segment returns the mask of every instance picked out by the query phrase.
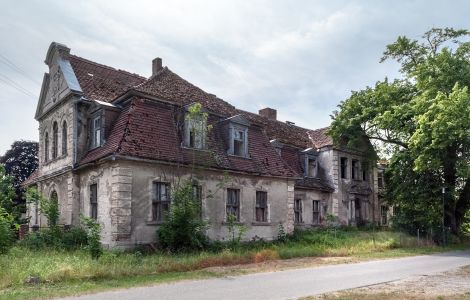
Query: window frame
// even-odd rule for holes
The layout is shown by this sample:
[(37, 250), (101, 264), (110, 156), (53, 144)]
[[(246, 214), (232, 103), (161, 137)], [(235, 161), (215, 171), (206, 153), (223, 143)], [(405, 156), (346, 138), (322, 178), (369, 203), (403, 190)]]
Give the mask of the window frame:
[(225, 215), (226, 221), (228, 221), (229, 213), (230, 215), (232, 211), (235, 211), (236, 220), (234, 221), (239, 222), (240, 222), (240, 193), (241, 193), (240, 189), (234, 188), (227, 188), (226, 202), (225, 205)]
[(98, 218), (98, 184), (96, 183), (92, 183), (94, 184), (90, 184), (89, 188), (90, 192), (90, 218), (97, 220)]
[(385, 187), (384, 174), (383, 170), (378, 170), (377, 175), (377, 185), (379, 189), (383, 189)]
[[(229, 132), (230, 136), (230, 143), (229, 154), (240, 157), (245, 157), (245, 158), (249, 157), (248, 152), (248, 127), (243, 125), (233, 124), (231, 123), (229, 128), (230, 128)], [(242, 153), (236, 153), (235, 148), (236, 150), (235, 143), (236, 140), (242, 143)], [(242, 138), (238, 138), (235, 134), (236, 132), (240, 132), (243, 134)]]
[(192, 186), (192, 195), (194, 200), (196, 200), (199, 206), (199, 209), (200, 216), (201, 220), (203, 216), (202, 201), (202, 186), (196, 183), (193, 183)]
[[(91, 149), (97, 148), (101, 146), (102, 146), (103, 136), (103, 122), (102, 115), (100, 112), (99, 114), (95, 114), (91, 119)], [(97, 134), (99, 134), (99, 139), (97, 139)], [(98, 126), (95, 125), (99, 124), (98, 125)]]
[[(198, 120), (185, 118), (185, 127), (184, 146), (188, 148), (202, 150), (206, 149), (207, 145), (207, 124), (206, 120)], [(200, 127), (199, 129), (196, 127)]]
[(312, 200), (312, 224), (315, 225), (320, 225), (321, 210), (320, 209), (321, 205), (320, 204), (320, 200)]
[(45, 147), (44, 154), (44, 161), (47, 162), (49, 161), (49, 135), (47, 131), (45, 132), (44, 143), (44, 149)]
[(356, 159), (352, 159), (351, 162), (351, 178), (354, 180), (360, 180), (360, 161)]
[(57, 159), (58, 157), (58, 124), (55, 120), (53, 123), (53, 127), (52, 132), (53, 132), (52, 143), (52, 159)]
[(384, 225), (388, 225), (388, 217), (389, 207), (385, 205), (381, 205), (381, 224)]
[(303, 222), (303, 202), (301, 198), (297, 198), (295, 199), (294, 200), (294, 224), (302, 224)]
[[(170, 183), (166, 182), (158, 181), (152, 181), (152, 191), (151, 214), (151, 221), (159, 223), (163, 222), (165, 219), (165, 214), (170, 211), (171, 203), (171, 192), (170, 194), (171, 188)], [(164, 198), (162, 192), (162, 186), (165, 186)]]
[(67, 140), (68, 130), (67, 126), (67, 122), (64, 120), (62, 124), (62, 155), (65, 156), (68, 154), (67, 146), (68, 146)]
[[(306, 177), (315, 178), (318, 176), (318, 157), (313, 155), (306, 155), (305, 158), (305, 175)], [(313, 168), (313, 174), (310, 173), (311, 169), (310, 168), (310, 162), (313, 161), (315, 162), (314, 170)]]
[(343, 179), (348, 179), (348, 163), (349, 165), (348, 158), (346, 157), (340, 157), (340, 178)]
[[(268, 201), (268, 193), (265, 191), (256, 191), (255, 206), (255, 222), (264, 223), (265, 223), (269, 222), (268, 217), (269, 211), (268, 213), (269, 208)], [(257, 212), (260, 211), (260, 213)]]

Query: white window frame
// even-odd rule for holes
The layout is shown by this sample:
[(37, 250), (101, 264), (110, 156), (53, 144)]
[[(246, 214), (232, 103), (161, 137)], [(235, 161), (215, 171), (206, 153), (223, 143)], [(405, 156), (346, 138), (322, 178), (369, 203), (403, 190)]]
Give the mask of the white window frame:
[(102, 122), (102, 118), (101, 114), (93, 117), (91, 126), (92, 128), (92, 144), (91, 148), (96, 148), (101, 146), (102, 144), (103, 137)]
[[(230, 142), (229, 154), (236, 156), (244, 157), (248, 157), (248, 127), (234, 124), (230, 124), (229, 130)], [(235, 141), (236, 139), (242, 142), (243, 144), (243, 150), (242, 148), (243, 153), (237, 154), (235, 154)], [(244, 133), (242, 139), (238, 139), (236, 136), (236, 132), (240, 132)]]

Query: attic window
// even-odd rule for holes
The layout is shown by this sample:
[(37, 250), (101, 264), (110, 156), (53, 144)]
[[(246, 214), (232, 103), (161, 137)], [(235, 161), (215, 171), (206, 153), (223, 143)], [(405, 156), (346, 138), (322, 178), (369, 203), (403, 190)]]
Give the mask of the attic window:
[(206, 136), (207, 132), (206, 127), (206, 122), (203, 120), (187, 119), (185, 121), (185, 138), (184, 143), (186, 147), (198, 149), (204, 149), (206, 145)]
[(307, 177), (316, 177), (317, 175), (317, 158), (312, 156), (307, 156), (306, 161), (306, 169), (305, 167)]
[(91, 136), (92, 134), (91, 143), (91, 148), (95, 148), (101, 146), (102, 136), (101, 116), (99, 115), (97, 116), (96, 116), (92, 119), (91, 130)]
[(248, 155), (248, 128), (244, 126), (232, 124), (231, 123), (230, 128), (231, 136), (229, 154), (230, 154), (243, 157), (247, 157)]

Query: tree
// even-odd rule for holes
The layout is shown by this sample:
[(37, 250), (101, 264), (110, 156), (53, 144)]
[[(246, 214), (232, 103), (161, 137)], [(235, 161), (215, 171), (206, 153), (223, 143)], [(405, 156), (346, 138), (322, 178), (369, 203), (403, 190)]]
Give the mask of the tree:
[(6, 171), (6, 173), (13, 177), (13, 184), (15, 191), (15, 196), (13, 201), (16, 212), (14, 214), (18, 221), (20, 213), (24, 210), (25, 200), (23, 196), (24, 191), (20, 184), (29, 177), (38, 167), (38, 142), (26, 141), (20, 140), (22, 141), (16, 141), (12, 144), (11, 148), (6, 152), (4, 156), (0, 156), (0, 164), (4, 164)]
[(401, 66), (402, 79), (397, 79), (391, 82), (387, 79), (377, 82), (375, 87), (368, 87), (361, 91), (352, 92), (351, 97), (339, 105), (340, 111), (334, 114), (330, 133), (336, 142), (347, 140), (351, 145), (365, 134), (374, 144), (377, 150), (391, 156), (391, 162), (388, 174), (389, 180), (387, 200), (402, 207), (408, 207), (409, 212), (413, 211), (418, 215), (426, 215), (434, 225), (438, 222), (441, 198), (440, 189), (446, 187), (445, 221), (454, 233), (458, 233), (465, 219), (465, 214), (470, 207), (470, 96), (468, 90), (470, 83), (470, 42), (464, 41), (470, 34), (468, 30), (455, 30), (451, 28), (434, 28), (424, 34), (421, 41), (410, 39), (401, 35), (394, 43), (387, 46), (381, 61), (392, 59), (397, 61)]
[(56, 228), (57, 226), (60, 214), (58, 204), (57, 197), (51, 197), (50, 199), (45, 197), (34, 187), (30, 187), (25, 191), (25, 196), (27, 203), (32, 203), (37, 205), (40, 209), (40, 213), (45, 215), (48, 220), (48, 226), (51, 228)]
[(6, 173), (5, 168), (4, 166), (0, 164), (0, 207), (3, 208), (6, 213), (11, 214), (12, 214), (14, 208), (13, 204), (13, 200), (15, 196), (15, 191), (13, 186), (14, 178)]

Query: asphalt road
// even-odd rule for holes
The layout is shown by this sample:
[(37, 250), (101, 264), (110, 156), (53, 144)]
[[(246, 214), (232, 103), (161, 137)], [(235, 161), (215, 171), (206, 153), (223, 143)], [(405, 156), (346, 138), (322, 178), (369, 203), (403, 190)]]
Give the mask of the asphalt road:
[(96, 300), (119, 299), (137, 299), (141, 300), (152, 299), (205, 299), (296, 299), (300, 297), (314, 295), (397, 280), (416, 275), (424, 275), (443, 272), (465, 266), (470, 264), (470, 251), (458, 251), (432, 255), (421, 256), (347, 264), (325, 266), (239, 276), (204, 280), (186, 281), (120, 290), (69, 298), (65, 299), (91, 299)]

